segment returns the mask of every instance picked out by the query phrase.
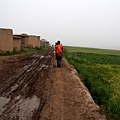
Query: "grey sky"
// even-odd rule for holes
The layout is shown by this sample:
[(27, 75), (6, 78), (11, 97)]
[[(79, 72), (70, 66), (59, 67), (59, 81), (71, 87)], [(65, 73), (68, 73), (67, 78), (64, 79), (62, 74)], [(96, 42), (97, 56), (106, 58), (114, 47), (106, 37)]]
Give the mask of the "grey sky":
[(0, 28), (12, 28), (14, 33), (15, 34), (28, 33), (26, 34), (40, 35), (41, 37), (49, 40), (51, 44), (52, 44), (59, 39), (62, 43), (64, 45), (76, 46), (87, 47), (103, 48), (108, 49), (119, 49), (120, 51), (120, 0), (0, 0)]

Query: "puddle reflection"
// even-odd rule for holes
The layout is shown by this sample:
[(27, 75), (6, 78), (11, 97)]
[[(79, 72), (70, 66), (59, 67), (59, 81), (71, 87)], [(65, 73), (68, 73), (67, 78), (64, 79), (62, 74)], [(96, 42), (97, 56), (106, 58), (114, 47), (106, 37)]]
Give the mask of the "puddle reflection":
[(8, 99), (4, 97), (0, 97), (0, 115), (2, 115), (2, 114), (5, 109), (4, 107), (6, 103), (7, 104), (9, 102), (10, 98)]

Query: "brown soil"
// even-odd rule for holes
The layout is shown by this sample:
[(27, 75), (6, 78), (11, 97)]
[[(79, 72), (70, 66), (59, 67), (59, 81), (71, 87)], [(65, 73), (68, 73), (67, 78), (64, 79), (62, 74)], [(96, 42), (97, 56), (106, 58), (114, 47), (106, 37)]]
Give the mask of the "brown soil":
[(60, 68), (53, 67), (55, 66), (55, 57), (53, 51), (53, 49), (50, 49), (46, 51), (33, 54), (31, 57), (27, 57), (24, 55), (20, 55), (5, 57), (0, 57), (0, 120), (106, 120), (105, 116), (100, 114), (99, 109), (99, 108), (94, 102), (88, 90), (83, 84), (80, 80), (76, 71), (73, 66), (69, 65), (65, 59), (64, 57), (62, 60), (62, 67)]

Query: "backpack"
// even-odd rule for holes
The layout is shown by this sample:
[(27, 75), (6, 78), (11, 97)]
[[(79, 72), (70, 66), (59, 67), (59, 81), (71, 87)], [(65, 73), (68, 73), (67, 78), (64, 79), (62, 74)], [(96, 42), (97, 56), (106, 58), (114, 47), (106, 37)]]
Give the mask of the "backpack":
[(62, 58), (63, 56), (63, 49), (62, 45), (58, 45), (57, 48), (58, 56)]

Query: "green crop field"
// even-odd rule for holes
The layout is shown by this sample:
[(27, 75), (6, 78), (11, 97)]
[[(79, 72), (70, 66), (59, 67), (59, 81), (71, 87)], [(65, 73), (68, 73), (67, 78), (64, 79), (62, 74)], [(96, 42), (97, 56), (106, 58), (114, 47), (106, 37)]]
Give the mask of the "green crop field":
[(85, 85), (89, 90), (95, 102), (99, 105), (101, 109), (106, 115), (108, 120), (119, 120), (120, 118), (120, 51), (118, 50), (108, 50), (102, 49), (88, 48), (72, 47), (64, 46), (65, 50), (67, 51), (65, 54), (66, 59), (67, 59), (70, 64), (74, 65), (74, 66), (78, 72), (82, 80)]
[(64, 46), (64, 48), (65, 48), (70, 52), (76, 52), (89, 53), (94, 53), (101, 54), (114, 55), (120, 55), (120, 50), (112, 50), (104, 49), (90, 48), (80, 47), (76, 47)]

